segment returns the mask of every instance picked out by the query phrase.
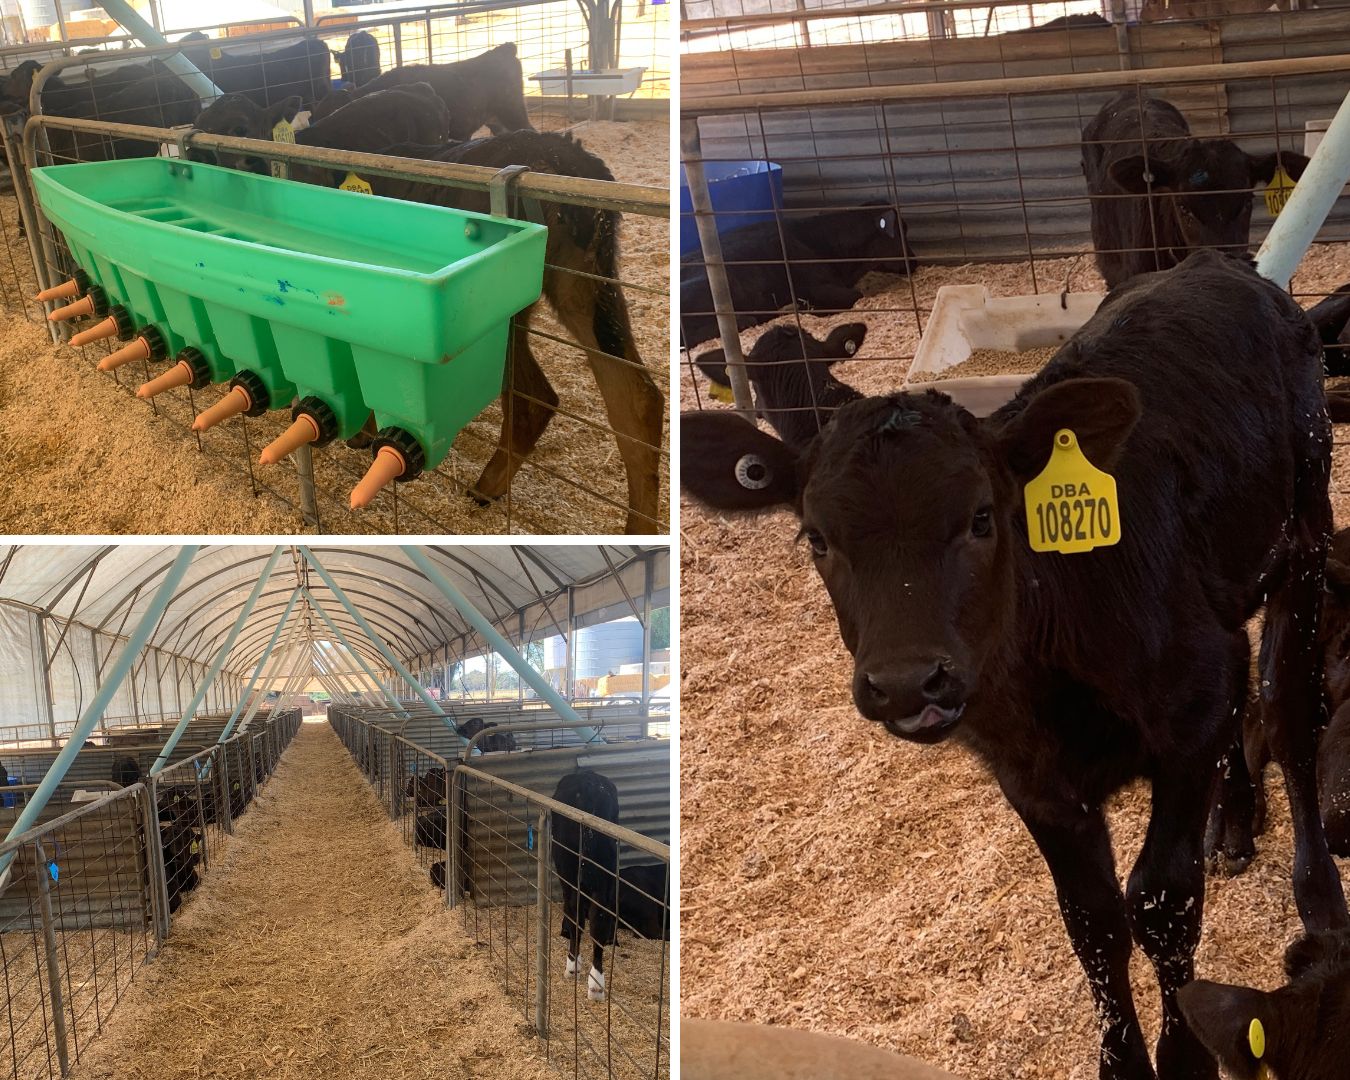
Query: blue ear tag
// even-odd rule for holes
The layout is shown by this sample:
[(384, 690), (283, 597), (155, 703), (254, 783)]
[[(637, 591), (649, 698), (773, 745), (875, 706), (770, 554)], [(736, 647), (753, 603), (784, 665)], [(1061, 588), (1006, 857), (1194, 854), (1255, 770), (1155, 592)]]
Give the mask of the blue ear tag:
[(52, 881), (55, 882), (59, 882), (59, 867), (56, 861), (54, 860), (48, 863), (47, 868)]
[(535, 833), (533, 825), (531, 823), (527, 828), (527, 835), (526, 842), (527, 850), (533, 851), (535, 846)]

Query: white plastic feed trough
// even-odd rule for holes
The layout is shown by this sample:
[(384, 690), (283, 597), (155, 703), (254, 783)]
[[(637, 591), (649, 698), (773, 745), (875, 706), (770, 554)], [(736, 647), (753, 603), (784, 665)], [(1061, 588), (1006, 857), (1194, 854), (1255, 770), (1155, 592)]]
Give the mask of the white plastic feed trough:
[(1017, 352), (1063, 344), (1093, 315), (1104, 296), (1099, 293), (1053, 293), (1007, 297), (993, 297), (984, 285), (943, 286), (937, 291), (931, 316), (905, 378), (904, 390), (914, 392), (937, 389), (977, 416), (988, 416), (1012, 398), (1031, 375), (1023, 373), (915, 382), (915, 373), (938, 373), (966, 361), (977, 348)]
[[(595, 96), (613, 96), (632, 93), (639, 86), (646, 67), (641, 66), (619, 69), (606, 69), (601, 71), (573, 70), (571, 77), (571, 91), (572, 95)], [(530, 77), (538, 83), (543, 96), (565, 96), (569, 93), (566, 68), (545, 70)]]

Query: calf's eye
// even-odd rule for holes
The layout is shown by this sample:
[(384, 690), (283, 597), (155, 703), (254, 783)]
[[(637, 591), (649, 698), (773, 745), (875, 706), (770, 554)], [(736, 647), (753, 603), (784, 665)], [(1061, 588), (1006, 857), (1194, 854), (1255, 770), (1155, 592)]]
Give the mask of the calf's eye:
[(807, 531), (805, 535), (815, 558), (823, 558), (828, 552), (828, 546), (820, 533), (815, 531)]
[(980, 538), (988, 537), (992, 532), (992, 508), (987, 506), (977, 510), (973, 518), (970, 531), (973, 536)]

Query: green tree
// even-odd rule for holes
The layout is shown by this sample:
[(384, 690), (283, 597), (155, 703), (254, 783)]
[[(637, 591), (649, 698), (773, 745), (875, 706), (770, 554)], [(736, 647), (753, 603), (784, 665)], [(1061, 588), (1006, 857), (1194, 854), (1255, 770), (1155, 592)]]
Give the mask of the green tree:
[(651, 616), (651, 646), (653, 650), (669, 649), (670, 645), (670, 607), (661, 607), (653, 610)]

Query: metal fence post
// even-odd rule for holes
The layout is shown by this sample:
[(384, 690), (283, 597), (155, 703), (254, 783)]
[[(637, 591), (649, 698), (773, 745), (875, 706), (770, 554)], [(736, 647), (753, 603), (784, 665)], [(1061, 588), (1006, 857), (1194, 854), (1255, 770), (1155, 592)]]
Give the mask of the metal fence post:
[(221, 820), (224, 830), (227, 834), (233, 835), (233, 817), (228, 764), (228, 752), (229, 742), (218, 745), (219, 754), (218, 773), (222, 794)]
[(449, 785), (450, 797), (447, 807), (447, 843), (450, 853), (447, 865), (447, 896), (453, 889), (454, 897), (447, 902), (451, 908), (457, 906), (461, 898), (461, 865), (463, 858), (461, 840), (461, 830), (463, 826), (459, 795), (462, 785), (458, 768), (449, 773)]
[(163, 855), (162, 835), (159, 826), (158, 793), (158, 776), (150, 776), (145, 783), (154, 827), (150, 835), (153, 842), (151, 848), (154, 858), (155, 874), (153, 879), (161, 903), (160, 914), (163, 936), (167, 936), (171, 928), (171, 923), (167, 882), (167, 870)]
[(44, 940), (48, 975), (48, 990), (52, 1007), (54, 1032), (61, 1077), (66, 1076), (69, 1071), (69, 1063), (64, 1003), (61, 989), (59, 963), (50, 895), (50, 880), (44, 848), (40, 839), (35, 842), (36, 872), (39, 889), (39, 907)]
[(549, 1003), (548, 998), (550, 955), (551, 905), (549, 897), (549, 859), (546, 853), (550, 845), (550, 812), (542, 808), (538, 814), (536, 830), (536, 961), (535, 1024), (538, 1038), (548, 1039)]
[(160, 894), (156, 884), (157, 880), (156, 865), (154, 854), (158, 838), (158, 826), (157, 809), (146, 788), (143, 806), (143, 826), (145, 833), (146, 871), (146, 894), (150, 907), (150, 920), (154, 930), (156, 948), (162, 945), (164, 936)]
[(445, 862), (444, 861), (445, 877), (444, 901), (447, 910), (453, 906), (452, 899), (455, 883), (451, 876), (452, 871), (451, 820), (451, 810), (454, 772), (448, 766), (450, 762), (446, 761), (441, 764), (444, 774), (444, 790), (446, 813), (446, 828), (444, 848)]

